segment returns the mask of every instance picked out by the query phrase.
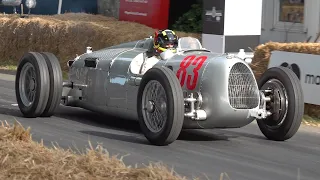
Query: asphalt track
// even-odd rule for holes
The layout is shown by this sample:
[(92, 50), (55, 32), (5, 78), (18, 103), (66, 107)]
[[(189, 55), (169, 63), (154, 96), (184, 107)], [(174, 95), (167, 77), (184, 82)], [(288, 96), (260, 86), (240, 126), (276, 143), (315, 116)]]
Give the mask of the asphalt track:
[(219, 179), (221, 173), (226, 172), (231, 180), (320, 180), (320, 128), (302, 126), (297, 134), (291, 139), (285, 142), (277, 142), (266, 140), (259, 130), (255, 122), (241, 129), (211, 130), (193, 130), (183, 131), (177, 141), (170, 145), (165, 147), (158, 147), (150, 145), (141, 133), (136, 122), (128, 121), (111, 117), (102, 116), (83, 109), (60, 106), (55, 116), (48, 118), (41, 118), (31, 119), (23, 118), (16, 104), (14, 88), (14, 76), (10, 75), (0, 74), (0, 120), (7, 120), (10, 124), (17, 120), (25, 126), (30, 126), (33, 134), (33, 139), (39, 141), (43, 139), (45, 144), (51, 146), (51, 142), (56, 142), (63, 148), (76, 147), (81, 150), (88, 147), (88, 139), (95, 144), (100, 143), (113, 155), (117, 154), (122, 155), (129, 155), (124, 158), (124, 162), (129, 165), (139, 164), (160, 161), (173, 168), (180, 174), (190, 178), (195, 177), (199, 177), (202, 179)]

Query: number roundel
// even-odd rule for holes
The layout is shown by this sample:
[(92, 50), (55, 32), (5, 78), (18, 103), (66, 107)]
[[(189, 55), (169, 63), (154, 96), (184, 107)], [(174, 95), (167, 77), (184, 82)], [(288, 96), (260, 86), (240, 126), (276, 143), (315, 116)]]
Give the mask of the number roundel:
[[(207, 56), (201, 56), (189, 55), (191, 56), (187, 56), (181, 61), (180, 66), (176, 74), (177, 77), (180, 81), (180, 85), (183, 86), (184, 86), (185, 82), (186, 84), (187, 89), (192, 90), (196, 87), (199, 75), (198, 71), (200, 70), (204, 63), (207, 59)], [(187, 68), (191, 65), (193, 66), (193, 71), (192, 69), (193, 74), (187, 74)]]

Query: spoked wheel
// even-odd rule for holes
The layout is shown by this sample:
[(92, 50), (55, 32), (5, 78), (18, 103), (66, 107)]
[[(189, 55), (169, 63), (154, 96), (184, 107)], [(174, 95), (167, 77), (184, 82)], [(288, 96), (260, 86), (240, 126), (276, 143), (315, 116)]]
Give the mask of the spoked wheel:
[(292, 137), (298, 130), (300, 126), (302, 119), (304, 111), (304, 102), (302, 88), (299, 80), (292, 70), (284, 67), (274, 67), (269, 69), (263, 74), (258, 82), (259, 89), (263, 91), (264, 95), (270, 99), (267, 102), (267, 110), (273, 114), (264, 119), (258, 120), (257, 119), (257, 123), (261, 131), (267, 138), (272, 140), (283, 141), (288, 139)]
[(21, 59), (17, 68), (17, 72), (15, 82), (15, 87), (16, 97), (19, 109), (25, 117), (34, 118), (39, 116), (43, 116), (47, 117), (51, 116), (58, 105), (57, 103), (60, 101), (62, 93), (62, 75), (60, 65), (57, 59), (50, 53), (45, 53), (29, 52), (24, 55)]
[(139, 120), (142, 131), (146, 137), (152, 144), (157, 145), (167, 145), (175, 141), (179, 135), (181, 131), (184, 119), (184, 102), (182, 90), (180, 84), (175, 75), (171, 70), (165, 67), (154, 67), (145, 73), (139, 87), (137, 104), (138, 110)]
[(167, 108), (166, 110), (167, 103), (167, 99), (166, 95), (165, 90), (161, 84), (157, 81), (156, 80), (153, 80), (149, 81), (145, 88), (143, 92), (142, 99), (142, 109), (145, 111), (142, 111), (144, 122), (148, 128), (148, 129), (154, 133), (158, 133), (164, 126), (167, 120)]

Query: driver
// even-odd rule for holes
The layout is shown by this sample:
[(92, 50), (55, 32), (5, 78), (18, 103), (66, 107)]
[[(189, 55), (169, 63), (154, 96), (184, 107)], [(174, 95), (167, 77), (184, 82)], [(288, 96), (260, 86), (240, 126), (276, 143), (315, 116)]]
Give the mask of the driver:
[(167, 50), (171, 50), (174, 53), (176, 53), (177, 50), (176, 49), (178, 45), (178, 38), (174, 31), (166, 29), (167, 30), (160, 30), (155, 32), (154, 41), (154, 47), (157, 55), (158, 55), (163, 52)]
[[(143, 61), (142, 65), (140, 67), (139, 74), (143, 74), (148, 70), (154, 66), (159, 60), (161, 60), (160, 54), (165, 51), (169, 50), (176, 54), (177, 50), (178, 42), (178, 37), (175, 33), (174, 31), (167, 29), (165, 30), (160, 30), (156, 31), (153, 40), (153, 47), (154, 53), (153, 51), (153, 56), (149, 57), (144, 58), (146, 59), (141, 58)], [(136, 59), (139, 61), (140, 58)], [(138, 62), (137, 62), (137, 63), (141, 64)]]

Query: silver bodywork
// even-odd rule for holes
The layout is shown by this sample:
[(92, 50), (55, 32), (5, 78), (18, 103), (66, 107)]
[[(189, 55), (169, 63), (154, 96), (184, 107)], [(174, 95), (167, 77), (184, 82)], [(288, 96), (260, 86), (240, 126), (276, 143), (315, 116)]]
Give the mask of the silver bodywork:
[[(177, 73), (182, 60), (189, 55), (204, 56), (208, 57), (198, 72), (198, 80), (194, 89), (190, 91), (186, 86), (186, 82), (182, 87), (185, 98), (185, 118), (183, 128), (234, 128), (244, 126), (252, 122), (255, 118), (264, 117), (267, 115), (260, 100), (262, 95), (259, 91), (254, 75), (247, 63), (233, 55), (212, 53), (201, 48), (197, 50), (182, 50), (168, 59), (159, 61), (155, 66), (167, 66)], [(69, 78), (69, 82), (64, 84), (63, 93), (63, 104), (70, 106), (81, 107), (92, 111), (109, 114), (115, 116), (134, 120), (138, 120), (137, 111), (137, 94), (142, 75), (135, 75), (130, 70), (130, 66), (132, 59), (145, 52), (152, 47), (152, 38), (147, 38), (139, 41), (130, 42), (84, 54), (76, 58), (70, 67)], [(187, 74), (193, 74), (194, 65), (187, 69)]]

